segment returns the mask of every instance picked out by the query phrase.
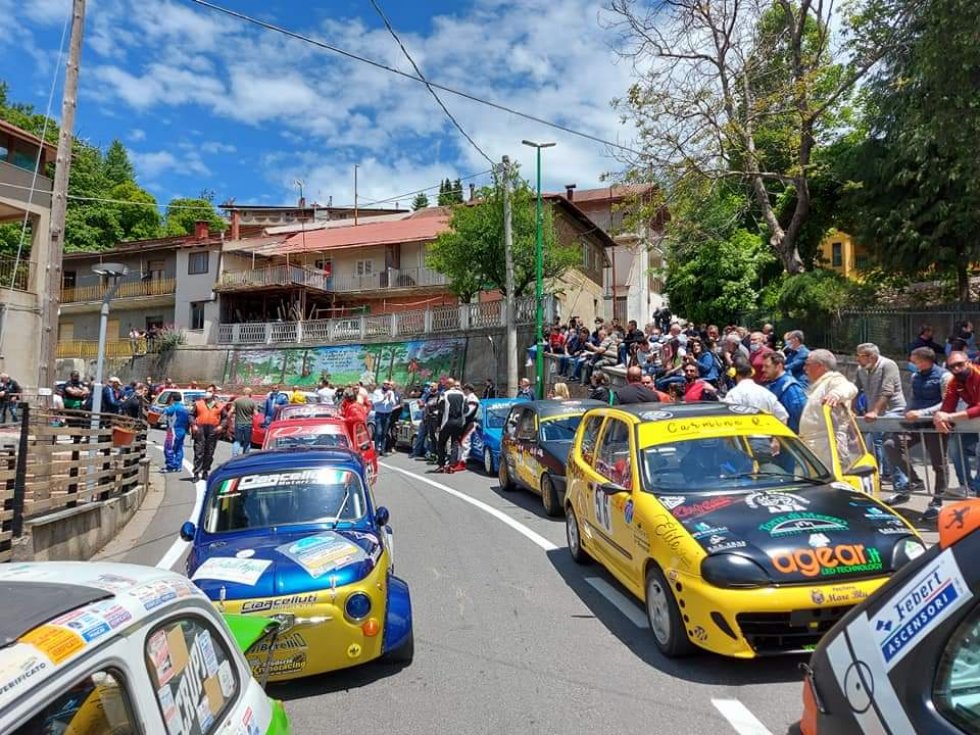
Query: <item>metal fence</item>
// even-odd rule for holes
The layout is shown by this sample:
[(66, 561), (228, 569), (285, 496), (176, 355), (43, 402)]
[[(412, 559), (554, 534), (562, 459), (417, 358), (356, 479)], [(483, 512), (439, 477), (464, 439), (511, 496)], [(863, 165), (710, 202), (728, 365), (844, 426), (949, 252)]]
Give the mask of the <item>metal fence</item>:
[(121, 416), (66, 410), (54, 410), (22, 402), (19, 407), (19, 423), (4, 425), (0, 431), (0, 561), (10, 560), (12, 541), (22, 535), (25, 521), (54, 512), (116, 497), (147, 481), (143, 471), (146, 448), (146, 422)]

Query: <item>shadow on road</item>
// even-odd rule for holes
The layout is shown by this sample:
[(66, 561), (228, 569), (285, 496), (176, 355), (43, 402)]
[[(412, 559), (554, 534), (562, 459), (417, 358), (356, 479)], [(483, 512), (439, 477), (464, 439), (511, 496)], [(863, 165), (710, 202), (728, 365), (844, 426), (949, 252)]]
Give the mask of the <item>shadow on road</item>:
[[(600, 577), (632, 601), (633, 596), (597, 564), (579, 565), (572, 560), (566, 548), (560, 548), (546, 554), (561, 577), (586, 605), (596, 618), (632, 652), (649, 666), (674, 678), (702, 684), (722, 686), (743, 686), (751, 684), (802, 682), (802, 675), (797, 666), (806, 660), (806, 656), (786, 656), (745, 660), (728, 658), (704, 652), (677, 659), (666, 658), (655, 646), (652, 631), (637, 626), (588, 583), (587, 577)], [(643, 611), (638, 602), (637, 611)]]
[(315, 697), (325, 694), (360, 688), (396, 675), (406, 668), (408, 664), (396, 664), (376, 661), (364, 665), (325, 674), (282, 682), (270, 683), (266, 689), (271, 697), (285, 701)]

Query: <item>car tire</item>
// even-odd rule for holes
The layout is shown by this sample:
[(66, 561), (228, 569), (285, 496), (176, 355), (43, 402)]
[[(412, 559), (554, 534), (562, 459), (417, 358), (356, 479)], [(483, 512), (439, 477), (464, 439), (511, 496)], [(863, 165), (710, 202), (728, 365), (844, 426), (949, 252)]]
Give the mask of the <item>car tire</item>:
[(645, 607), (655, 645), (666, 657), (675, 658), (689, 655), (695, 649), (688, 636), (686, 627), (672, 589), (659, 568), (653, 564), (647, 572), (645, 587)]
[(540, 482), (542, 501), (546, 515), (550, 517), (556, 517), (561, 515), (561, 507), (559, 502), (558, 493), (550, 476), (547, 472), (542, 474)]
[(414, 654), (414, 632), (410, 629), (407, 639), (400, 646), (389, 653), (382, 659), (386, 663), (396, 665), (405, 666), (413, 662)]
[(501, 490), (508, 491), (512, 491), (516, 489), (516, 487), (509, 475), (507, 463), (504, 457), (500, 458), (498, 473), (498, 479)]
[(494, 474), (492, 453), (489, 447), (485, 447), (483, 454), (484, 470), (487, 476), (492, 477)]
[(581, 533), (576, 515), (570, 504), (566, 509), (566, 539), (568, 548), (573, 560), (578, 564), (588, 564), (591, 560), (589, 555), (582, 546), (581, 537)]

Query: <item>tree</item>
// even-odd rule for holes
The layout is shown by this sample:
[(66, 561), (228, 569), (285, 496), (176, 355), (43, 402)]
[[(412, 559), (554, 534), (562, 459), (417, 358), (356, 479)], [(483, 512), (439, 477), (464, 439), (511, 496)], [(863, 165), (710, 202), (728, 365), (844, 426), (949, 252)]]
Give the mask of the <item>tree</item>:
[(439, 206), (445, 206), (463, 202), (463, 191), (461, 179), (456, 179), (455, 182), (448, 178), (440, 183), (440, 189), (437, 202)]
[(795, 275), (806, 268), (799, 251), (799, 237), (811, 213), (812, 193), (810, 187), (815, 152), (837, 127), (842, 104), (900, 35), (905, 12), (883, 12), (895, 0), (870, 0), (883, 6), (875, 14), (876, 24), (862, 25), (839, 53), (832, 50), (829, 20), (835, 3), (818, 0), (703, 0), (612, 0), (611, 8), (641, 76), (618, 105), (636, 124), (642, 145), (639, 157), (629, 162), (635, 170), (652, 172), (672, 188), (685, 177), (737, 181), (749, 186), (770, 244), (787, 272)]
[[(887, 267), (910, 275), (930, 271), (955, 274), (958, 300), (970, 301), (969, 269), (980, 257), (980, 158), (977, 154), (977, 142), (980, 138), (980, 97), (977, 92), (980, 49), (976, 39), (977, 7), (973, 0), (896, 0), (909, 19), (909, 44), (889, 50), (882, 71), (870, 81), (864, 121), (868, 138), (854, 150), (849, 162), (850, 185), (845, 192), (849, 226), (861, 241), (869, 244), (876, 259)], [(873, 23), (874, 17), (861, 20)]]
[(196, 221), (207, 221), (210, 230), (224, 231), (227, 227), (227, 223), (220, 217), (211, 202), (203, 199), (175, 198), (169, 202), (167, 208), (164, 229), (166, 236), (177, 237), (194, 233)]
[[(498, 178), (491, 187), (485, 187), (479, 193), (480, 204), (453, 208), (449, 231), (441, 234), (430, 248), (426, 264), (449, 277), (451, 290), (466, 303), (481, 291), (496, 290), (506, 293), (505, 282), (503, 199), (502, 183)], [(536, 275), (536, 204), (535, 193), (528, 183), (515, 176), (512, 198), (512, 220), (515, 296), (522, 296), (533, 292)], [(543, 213), (544, 280), (550, 281), (561, 276), (568, 268), (580, 262), (581, 252), (577, 243), (563, 245), (558, 240), (551, 206), (546, 203)]]
[(106, 152), (104, 162), (104, 174), (111, 186), (116, 186), (127, 183), (135, 182), (135, 172), (126, 149), (122, 143), (116, 138), (111, 144)]
[(126, 241), (156, 238), (159, 234), (161, 227), (161, 219), (156, 200), (151, 194), (138, 186), (135, 182), (130, 180), (122, 182), (111, 189), (109, 198), (118, 202), (133, 202), (132, 205), (117, 203), (113, 205), (121, 231), (121, 240)]
[(417, 211), (429, 207), (429, 201), (428, 196), (423, 192), (418, 193), (412, 201), (411, 207), (413, 211)]

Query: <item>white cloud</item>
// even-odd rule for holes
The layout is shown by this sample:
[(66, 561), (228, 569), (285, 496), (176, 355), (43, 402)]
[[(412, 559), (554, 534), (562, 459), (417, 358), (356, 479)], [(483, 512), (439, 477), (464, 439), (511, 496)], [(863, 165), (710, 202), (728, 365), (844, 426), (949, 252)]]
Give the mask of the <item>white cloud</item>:
[(199, 150), (205, 153), (212, 154), (228, 154), (235, 153), (237, 149), (235, 145), (220, 142), (218, 141), (205, 141), (198, 146)]
[(145, 131), (139, 128), (135, 128), (130, 131), (129, 135), (129, 139), (134, 142), (138, 142), (142, 141), (146, 139), (146, 135)]
[(152, 152), (130, 152), (130, 158), (139, 174), (151, 180), (157, 179), (161, 174), (172, 172), (179, 175), (209, 177), (211, 172), (201, 159), (199, 155), (192, 151), (184, 151), (178, 156), (167, 150)]
[(45, 25), (63, 24), (70, 14), (72, 4), (71, 0), (29, 0), (23, 4), (23, 12), (28, 19), (38, 24)]

